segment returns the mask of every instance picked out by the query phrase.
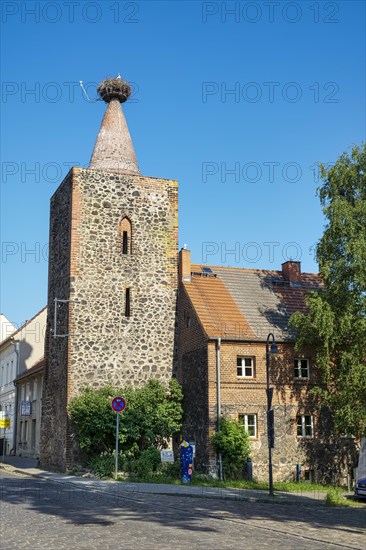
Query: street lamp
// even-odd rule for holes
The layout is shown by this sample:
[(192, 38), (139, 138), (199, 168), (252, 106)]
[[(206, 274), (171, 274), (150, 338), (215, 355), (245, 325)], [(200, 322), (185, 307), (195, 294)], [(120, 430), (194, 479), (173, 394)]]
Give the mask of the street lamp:
[(267, 338), (266, 345), (266, 383), (267, 405), (267, 431), (268, 443), (269, 459), (268, 463), (269, 475), (269, 495), (273, 497), (273, 483), (272, 460), (272, 448), (274, 448), (274, 412), (271, 407), (272, 403), (273, 392), (273, 388), (270, 388), (269, 383), (270, 354), (278, 353), (278, 350), (273, 333), (269, 333)]

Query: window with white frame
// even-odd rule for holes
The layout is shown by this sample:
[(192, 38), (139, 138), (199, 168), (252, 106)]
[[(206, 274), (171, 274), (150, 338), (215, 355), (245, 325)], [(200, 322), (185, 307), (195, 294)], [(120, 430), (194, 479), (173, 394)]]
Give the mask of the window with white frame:
[(297, 436), (304, 437), (312, 437), (314, 434), (313, 416), (311, 415), (298, 415), (297, 418)]
[(239, 416), (239, 420), (244, 426), (246, 431), (249, 435), (250, 438), (256, 438), (257, 436), (257, 415), (255, 414), (240, 414)]
[(309, 379), (309, 360), (307, 359), (294, 359), (294, 374), (296, 379)]
[(237, 357), (237, 377), (242, 378), (255, 378), (254, 358), (255, 357)]

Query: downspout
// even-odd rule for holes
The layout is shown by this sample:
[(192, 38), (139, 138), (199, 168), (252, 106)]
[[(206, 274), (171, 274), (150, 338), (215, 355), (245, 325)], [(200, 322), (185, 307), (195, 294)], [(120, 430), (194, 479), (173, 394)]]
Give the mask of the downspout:
[[(220, 432), (221, 410), (221, 390), (220, 367), (220, 360), (221, 338), (219, 337), (217, 338), (216, 353), (216, 375), (217, 397), (216, 401), (217, 405), (217, 432)], [(221, 482), (223, 480), (222, 461), (222, 456), (220, 452), (218, 455), (218, 460), (219, 478)]]

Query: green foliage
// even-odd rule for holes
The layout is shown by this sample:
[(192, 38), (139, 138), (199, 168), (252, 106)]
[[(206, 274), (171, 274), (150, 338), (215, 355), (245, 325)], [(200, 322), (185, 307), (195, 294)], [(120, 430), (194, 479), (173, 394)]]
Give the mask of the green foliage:
[(90, 459), (88, 464), (91, 469), (95, 475), (101, 478), (106, 477), (111, 477), (113, 472), (115, 471), (115, 456), (111, 453), (103, 453), (99, 456), (96, 456)]
[(161, 463), (160, 451), (155, 448), (150, 448), (141, 452), (140, 457), (129, 460), (127, 464), (127, 471), (136, 475), (141, 478), (146, 478), (152, 473), (157, 471), (160, 467)]
[(75, 426), (80, 447), (84, 451), (87, 456), (95, 456), (105, 452), (112, 452), (115, 446), (113, 442), (115, 437), (115, 427), (116, 423), (115, 414), (111, 408), (111, 402), (116, 393), (110, 385), (97, 390), (90, 388), (85, 389), (79, 396), (71, 400), (69, 407), (69, 412), (71, 419)]
[(297, 350), (309, 345), (315, 351), (317, 364), (320, 368), (323, 376), (323, 383), (312, 392), (319, 397), (319, 402), (328, 406), (332, 412), (336, 428), (342, 433), (351, 433), (357, 437), (366, 434), (366, 355), (365, 351), (366, 333), (366, 144), (361, 147), (354, 146), (350, 154), (344, 153), (330, 169), (321, 164), (322, 185), (319, 189), (320, 202), (327, 221), (324, 233), (317, 246), (317, 258), (319, 265), (319, 271), (325, 285), (321, 291), (310, 293), (307, 300), (309, 311), (308, 315), (297, 313), (293, 315), (290, 323), (297, 333)]
[(325, 505), (329, 507), (359, 507), (359, 504), (353, 500), (353, 497), (349, 497), (345, 496), (345, 490), (339, 487), (337, 488), (330, 488), (327, 492), (325, 501)]
[(180, 462), (181, 461), (177, 460), (174, 462), (169, 462), (161, 463), (159, 470), (160, 475), (169, 478), (173, 479), (174, 481), (180, 479), (180, 473), (181, 467)]
[(88, 388), (72, 400), (69, 406), (69, 413), (75, 428), (80, 447), (89, 459), (106, 452), (111, 454), (115, 448), (116, 413), (111, 409), (111, 400), (117, 395), (122, 395), (126, 400), (126, 410), (120, 414), (120, 427), (119, 436), (120, 448), (127, 459), (139, 458), (143, 451), (153, 448), (166, 448), (166, 440), (181, 429), (182, 413), (182, 391), (178, 382), (173, 378), (167, 387), (158, 381), (152, 379), (143, 388), (134, 388), (114, 389), (110, 386), (95, 390)]
[(211, 437), (211, 441), (217, 453), (222, 453), (223, 469), (225, 479), (239, 479), (243, 477), (246, 469), (246, 464), (250, 454), (250, 444), (249, 437), (242, 423), (230, 418), (220, 420), (220, 431), (215, 432)]
[(166, 440), (181, 430), (182, 414), (182, 388), (176, 380), (172, 379), (167, 387), (156, 380), (150, 380), (142, 389), (128, 388), (123, 393), (126, 399), (127, 406), (121, 418), (120, 435), (120, 441), (124, 449), (129, 449), (132, 456), (137, 457), (143, 451), (152, 447), (159, 448), (167, 448)]

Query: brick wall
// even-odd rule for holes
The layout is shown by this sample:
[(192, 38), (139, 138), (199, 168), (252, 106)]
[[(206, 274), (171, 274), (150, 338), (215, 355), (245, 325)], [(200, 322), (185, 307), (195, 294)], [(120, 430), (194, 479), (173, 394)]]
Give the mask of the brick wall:
[[(294, 480), (297, 464), (302, 464), (302, 471), (311, 470), (319, 480), (326, 481), (343, 478), (354, 453), (352, 441), (344, 438), (335, 438), (332, 432), (331, 418), (325, 409), (317, 412), (314, 399), (310, 391), (319, 381), (319, 373), (309, 351), (299, 356), (309, 359), (310, 373), (309, 380), (297, 380), (294, 376), (294, 359), (299, 357), (291, 344), (279, 344), (279, 354), (270, 356), (270, 386), (274, 388), (272, 404), (275, 420), (275, 447), (272, 452), (274, 481)], [(267, 409), (266, 386), (266, 343), (247, 343), (221, 342), (221, 393), (222, 415), (238, 419), (239, 415), (257, 415), (257, 436), (251, 440), (252, 444), (253, 476), (259, 480), (268, 480)], [(216, 428), (216, 361), (215, 342), (210, 342), (208, 347), (209, 417), (209, 435)], [(237, 377), (237, 356), (254, 357), (255, 375), (254, 379), (242, 379)], [(297, 437), (297, 416), (302, 414), (312, 415), (314, 422), (314, 437)], [(209, 447), (209, 463), (214, 464), (214, 451)]]
[(196, 467), (205, 470), (209, 461), (208, 453), (207, 431), (208, 420), (208, 403), (207, 338), (192, 306), (183, 284), (179, 285), (179, 355), (178, 380), (182, 383), (184, 398), (183, 404), (184, 414), (183, 435), (196, 443), (196, 454), (195, 461)]

